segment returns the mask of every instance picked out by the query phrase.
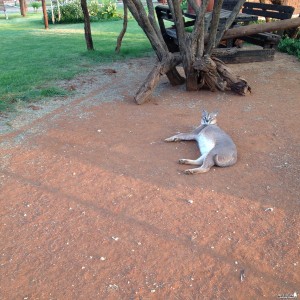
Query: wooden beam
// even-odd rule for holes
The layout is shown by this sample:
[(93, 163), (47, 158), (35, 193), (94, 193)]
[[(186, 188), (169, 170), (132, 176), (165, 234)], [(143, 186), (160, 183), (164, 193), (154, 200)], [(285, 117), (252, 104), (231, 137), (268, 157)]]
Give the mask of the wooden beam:
[(274, 22), (271, 22), (259, 24), (254, 24), (243, 26), (232, 28), (226, 31), (222, 39), (229, 39), (241, 37), (263, 32), (272, 32), (278, 30), (283, 30), (300, 26), (300, 17), (297, 17), (297, 18), (282, 20)]

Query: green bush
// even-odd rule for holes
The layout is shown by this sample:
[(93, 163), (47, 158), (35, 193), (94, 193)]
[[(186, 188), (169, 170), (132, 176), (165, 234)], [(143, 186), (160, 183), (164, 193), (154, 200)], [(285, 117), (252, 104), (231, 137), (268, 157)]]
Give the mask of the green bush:
[(110, 19), (118, 17), (117, 11), (117, 7), (116, 3), (108, 0), (104, 0), (100, 6), (100, 10), (98, 14), (98, 18), (101, 19)]
[(98, 13), (100, 12), (100, 8), (99, 4), (97, 0), (92, 0), (92, 2), (91, 0), (89, 4), (88, 2), (88, 8), (90, 17), (97, 17)]
[[(60, 19), (59, 16), (59, 11), (57, 6), (53, 6), (54, 18), (54, 22), (57, 23), (74, 23), (83, 22), (84, 19), (80, 3), (80, 2), (76, 0), (71, 2), (70, 2), (60, 5)], [(47, 11), (49, 21), (53, 21), (52, 18), (52, 13), (51, 9)]]
[[(57, 6), (53, 6), (54, 18), (54, 23), (76, 23), (83, 22), (84, 20), (80, 2), (79, 0), (73, 0), (75, 1), (68, 2), (60, 5), (60, 19), (59, 16), (59, 11)], [(109, 0), (105, 0), (99, 5), (97, 0), (91, 0), (88, 4), (88, 8), (91, 20), (92, 21), (96, 21), (104, 19), (120, 19), (121, 17), (117, 12), (117, 7), (116, 3)], [(48, 19), (52, 22), (52, 11), (48, 9)]]
[(281, 40), (278, 46), (278, 50), (289, 54), (297, 56), (300, 60), (300, 40), (298, 39), (293, 39), (286, 37)]
[(31, 5), (35, 12), (37, 12), (38, 8), (41, 7), (41, 3), (40, 3), (36, 1), (35, 1), (31, 3)]

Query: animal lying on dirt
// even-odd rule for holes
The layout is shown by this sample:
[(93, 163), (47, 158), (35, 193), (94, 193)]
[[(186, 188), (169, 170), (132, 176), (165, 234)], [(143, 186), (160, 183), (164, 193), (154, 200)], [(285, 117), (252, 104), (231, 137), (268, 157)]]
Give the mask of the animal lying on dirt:
[(201, 167), (185, 170), (185, 174), (205, 173), (209, 171), (211, 167), (215, 165), (221, 167), (233, 166), (237, 160), (237, 151), (236, 146), (230, 136), (217, 126), (217, 113), (215, 112), (209, 113), (203, 110), (202, 114), (201, 125), (191, 132), (187, 133), (180, 133), (164, 140), (167, 142), (172, 142), (181, 141), (196, 140), (201, 154), (199, 158), (195, 160), (185, 159), (180, 159), (178, 163), (182, 164), (197, 165)]

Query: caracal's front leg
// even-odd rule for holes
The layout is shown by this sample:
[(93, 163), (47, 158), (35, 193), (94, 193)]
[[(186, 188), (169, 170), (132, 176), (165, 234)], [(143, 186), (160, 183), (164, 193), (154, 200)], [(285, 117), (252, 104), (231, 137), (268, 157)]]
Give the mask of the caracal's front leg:
[(167, 142), (185, 141), (192, 140), (196, 140), (194, 139), (198, 136), (195, 133), (191, 132), (192, 133), (180, 133), (176, 135), (170, 137), (164, 140)]

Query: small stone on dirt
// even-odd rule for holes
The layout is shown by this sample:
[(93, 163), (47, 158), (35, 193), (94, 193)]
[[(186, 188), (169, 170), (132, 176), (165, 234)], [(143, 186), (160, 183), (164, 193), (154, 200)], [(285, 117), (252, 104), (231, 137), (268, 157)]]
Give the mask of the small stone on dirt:
[(29, 105), (28, 108), (31, 108), (33, 110), (41, 110), (42, 108), (42, 107), (34, 105)]
[(106, 75), (111, 75), (117, 73), (117, 71), (113, 69), (103, 69), (103, 73)]

